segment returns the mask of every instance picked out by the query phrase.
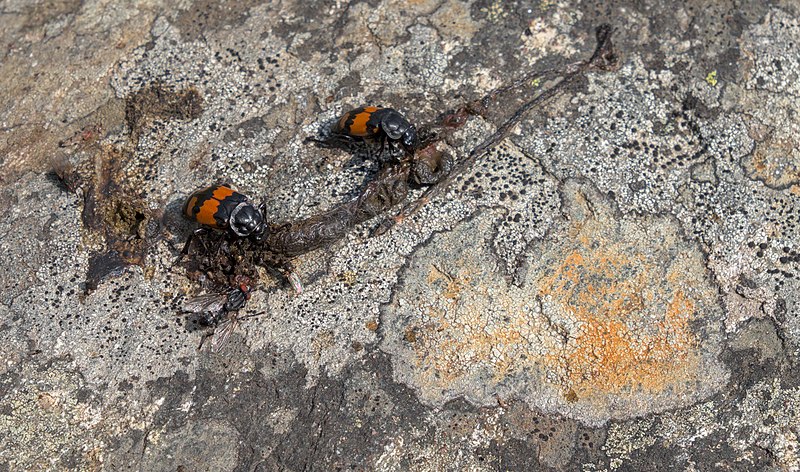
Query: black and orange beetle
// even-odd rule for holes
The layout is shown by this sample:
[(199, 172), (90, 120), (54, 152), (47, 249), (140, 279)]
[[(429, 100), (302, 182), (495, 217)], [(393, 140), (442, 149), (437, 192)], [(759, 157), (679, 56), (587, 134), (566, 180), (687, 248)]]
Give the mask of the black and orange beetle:
[(226, 185), (222, 184), (198, 190), (189, 196), (183, 210), (184, 216), (203, 225), (194, 232), (187, 241), (181, 254), (187, 253), (193, 236), (207, 232), (208, 228), (226, 231), (233, 237), (248, 238), (260, 244), (268, 234), (269, 226), (265, 221), (263, 203), (258, 209), (251, 203), (245, 195), (237, 192)]
[(349, 111), (340, 116), (334, 123), (331, 130), (332, 136), (325, 140), (319, 141), (312, 138), (314, 142), (329, 143), (333, 141), (341, 141), (348, 142), (356, 140), (371, 141), (378, 141), (380, 145), (380, 152), (382, 156), (387, 143), (391, 145), (398, 144), (409, 154), (413, 153), (419, 145), (419, 139), (416, 127), (412, 124), (399, 112), (391, 108), (371, 106), (364, 106)]

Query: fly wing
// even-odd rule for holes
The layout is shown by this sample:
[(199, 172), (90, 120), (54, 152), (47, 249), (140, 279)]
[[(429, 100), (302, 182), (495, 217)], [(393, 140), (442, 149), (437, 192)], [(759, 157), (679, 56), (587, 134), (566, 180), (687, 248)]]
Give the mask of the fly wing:
[(301, 281), (299, 277), (295, 272), (292, 271), (288, 273), (287, 278), (293, 288), (298, 295), (303, 293), (304, 289)]
[(224, 294), (205, 294), (186, 300), (183, 306), (183, 311), (191, 313), (202, 313), (207, 312), (212, 313), (216, 313), (222, 310), (228, 297)]
[(238, 323), (234, 320), (227, 320), (217, 327), (211, 340), (211, 352), (218, 353), (227, 342), (234, 331)]

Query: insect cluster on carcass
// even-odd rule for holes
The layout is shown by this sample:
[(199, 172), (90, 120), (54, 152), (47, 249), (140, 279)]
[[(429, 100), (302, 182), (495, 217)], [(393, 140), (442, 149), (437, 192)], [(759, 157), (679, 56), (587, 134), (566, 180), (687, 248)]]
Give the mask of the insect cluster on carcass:
[[(498, 88), (481, 98), (467, 103), (419, 129), (397, 110), (379, 106), (363, 106), (343, 113), (324, 135), (305, 139), (321, 147), (336, 147), (352, 150), (355, 146), (378, 146), (376, 158), (382, 167), (357, 197), (322, 213), (298, 221), (274, 223), (266, 216), (264, 203), (258, 206), (227, 184), (219, 184), (198, 190), (188, 197), (184, 207), (184, 216), (202, 225), (186, 240), (180, 259), (190, 271), (218, 290), (187, 300), (183, 310), (199, 315), (200, 324), (217, 328), (211, 343), (213, 350), (219, 350), (239, 322), (258, 315), (239, 315), (257, 282), (257, 265), (282, 279), (298, 293), (302, 293), (303, 287), (291, 263), (292, 258), (328, 245), (344, 237), (352, 227), (384, 213), (404, 201), (411, 185), (428, 187), (419, 199), (403, 207), (395, 217), (387, 219), (375, 229), (373, 235), (380, 235), (403, 218), (411, 215), (471, 166), (475, 161), (505, 138), (531, 109), (564, 89), (582, 75), (593, 70), (608, 71), (617, 68), (618, 60), (611, 41), (612, 27), (602, 24), (596, 31), (597, 45), (592, 58), (560, 68), (525, 74), (507, 86)], [(531, 92), (528, 99), (490, 135), (457, 162), (444, 149), (455, 130), (463, 126), (470, 116), (487, 116), (499, 97), (512, 91)], [(544, 91), (533, 90), (539, 82), (559, 79)]]

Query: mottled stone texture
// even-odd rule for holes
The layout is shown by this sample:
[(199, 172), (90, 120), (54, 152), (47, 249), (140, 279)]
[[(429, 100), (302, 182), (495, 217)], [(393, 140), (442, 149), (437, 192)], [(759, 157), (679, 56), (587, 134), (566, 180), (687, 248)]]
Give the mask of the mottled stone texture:
[[(795, 2), (505, 2), (417, 1), (411, 2), (19, 1), (9, 0), (0, 7), (0, 344), (0, 470), (584, 470), (799, 470), (800, 397), (800, 6)], [(524, 73), (587, 59), (594, 47), (593, 28), (604, 22), (613, 24), (621, 65), (615, 72), (592, 72), (528, 115), (509, 138), (480, 159), (423, 209), (381, 236), (371, 235), (381, 218), (357, 226), (344, 240), (294, 260), (307, 291), (299, 295), (266, 272), (246, 311), (266, 313), (245, 322), (220, 353), (196, 349), (204, 332), (179, 312), (184, 299), (200, 287), (173, 263), (192, 226), (179, 215), (183, 197), (199, 187), (226, 180), (265, 205), (276, 222), (311, 215), (354, 197), (377, 172), (377, 162), (336, 149), (322, 149), (302, 142), (345, 110), (365, 103), (393, 106), (419, 125)], [(455, 134), (450, 151), (459, 159), (500, 125), (525, 95), (496, 102), (485, 118), (475, 118)], [(545, 81), (525, 90), (533, 94), (551, 85)]]

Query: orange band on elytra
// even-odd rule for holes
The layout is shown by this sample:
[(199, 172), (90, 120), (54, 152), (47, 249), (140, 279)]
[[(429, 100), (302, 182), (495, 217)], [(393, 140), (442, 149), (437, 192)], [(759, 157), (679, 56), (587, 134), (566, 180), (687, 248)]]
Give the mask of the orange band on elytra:
[(373, 132), (367, 129), (367, 124), (373, 112), (377, 111), (378, 107), (364, 107), (363, 112), (356, 114), (353, 118), (353, 122), (349, 129), (349, 133), (354, 136), (363, 137), (371, 135)]

